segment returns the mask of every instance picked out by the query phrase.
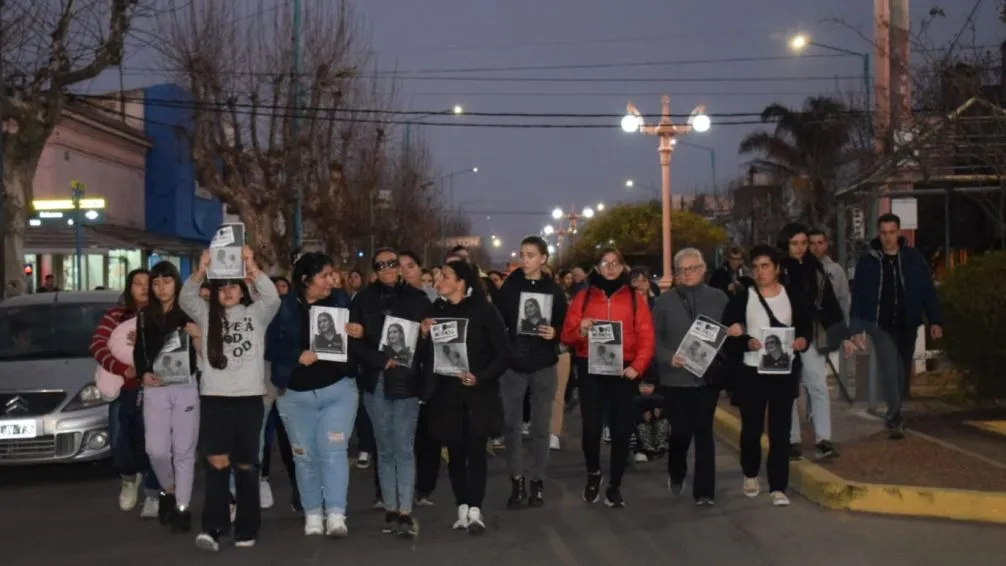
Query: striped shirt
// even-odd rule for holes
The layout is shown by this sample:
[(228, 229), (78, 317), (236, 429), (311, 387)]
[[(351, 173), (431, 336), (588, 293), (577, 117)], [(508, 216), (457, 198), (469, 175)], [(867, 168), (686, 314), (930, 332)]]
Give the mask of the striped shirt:
[(122, 306), (117, 306), (111, 308), (106, 312), (93, 336), (89, 349), (94, 358), (102, 368), (111, 373), (122, 376), (125, 380), (123, 389), (137, 389), (140, 385), (140, 379), (125, 379), (126, 371), (132, 366), (118, 360), (113, 354), (108, 343), (112, 333), (119, 324), (136, 315), (127, 308)]

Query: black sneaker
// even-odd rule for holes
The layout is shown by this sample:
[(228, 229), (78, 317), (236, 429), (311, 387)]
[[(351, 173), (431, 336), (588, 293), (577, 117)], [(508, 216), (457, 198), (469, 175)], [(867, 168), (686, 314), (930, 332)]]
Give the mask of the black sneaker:
[(803, 456), (802, 451), (802, 445), (798, 443), (792, 443), (790, 446), (790, 452), (789, 457), (791, 461), (797, 461), (802, 460)]
[(905, 434), (904, 427), (902, 423), (894, 423), (888, 425), (889, 439), (894, 440), (901, 440), (905, 438)]
[(715, 506), (715, 500), (710, 497), (700, 497), (696, 499), (696, 506), (701, 507), (711, 507)]
[(396, 534), (398, 530), (398, 526), (399, 514), (394, 511), (385, 511), (385, 524), (382, 528), (381, 532), (384, 534)]
[(611, 508), (622, 508), (626, 505), (618, 487), (610, 486), (606, 489), (605, 500), (605, 504)]
[(203, 532), (198, 535), (195, 540), (195, 544), (199, 549), (212, 552), (218, 551), (220, 546), (219, 542), (222, 534), (218, 531), (213, 531), (211, 532)]
[(685, 488), (685, 481), (683, 480), (679, 483), (675, 483), (672, 479), (668, 478), (668, 488), (671, 494), (675, 496), (680, 496), (684, 492)]
[(525, 478), (521, 476), (511, 477), (511, 493), (506, 503), (507, 509), (517, 509), (523, 506), (527, 501), (527, 494)]
[(417, 537), (419, 532), (419, 523), (412, 515), (399, 515), (397, 520), (398, 526), (397, 535), (401, 537), (411, 539)]
[(595, 503), (599, 500), (601, 483), (603, 478), (601, 473), (595, 474), (588, 474), (587, 483), (582, 494), (583, 500), (588, 503)]
[(527, 503), (529, 507), (540, 507), (544, 505), (543, 489), (544, 491), (543, 480), (532, 480), (530, 483), (530, 491)]
[(816, 455), (817, 459), (828, 459), (837, 457), (839, 454), (836, 448), (832, 442), (828, 440), (822, 440), (816, 444)]
[(162, 491), (159, 495), (158, 519), (161, 525), (168, 526), (172, 525), (174, 516), (176, 513), (176, 499), (174, 495)]
[(191, 531), (192, 517), (191, 512), (187, 509), (177, 509), (172, 519), (171, 528), (171, 533), (188, 533)]

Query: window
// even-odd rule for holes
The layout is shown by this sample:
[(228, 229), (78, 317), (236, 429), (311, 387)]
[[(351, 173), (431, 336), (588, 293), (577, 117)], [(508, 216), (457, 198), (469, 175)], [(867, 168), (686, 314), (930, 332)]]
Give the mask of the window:
[(142, 268), (142, 252), (139, 250), (131, 250), (119, 249), (109, 251), (109, 258), (108, 281), (107, 285), (109, 289), (121, 290), (125, 289), (127, 275), (131, 270)]
[(34, 359), (85, 358), (90, 356), (89, 347), (93, 334), (106, 310), (111, 307), (113, 303), (47, 303), (36, 305), (0, 308), (0, 361)]

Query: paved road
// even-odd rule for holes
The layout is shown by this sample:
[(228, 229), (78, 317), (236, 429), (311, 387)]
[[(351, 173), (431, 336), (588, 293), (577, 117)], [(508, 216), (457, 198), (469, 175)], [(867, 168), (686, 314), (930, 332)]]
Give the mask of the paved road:
[[(824, 566), (833, 565), (923, 566), (962, 563), (978, 566), (1002, 564), (1006, 551), (1005, 530), (999, 527), (856, 515), (826, 511), (796, 497), (790, 509), (771, 508), (766, 495), (752, 501), (741, 497), (737, 457), (725, 448), (719, 452), (719, 506), (713, 509), (696, 509), (689, 499), (672, 499), (664, 488), (661, 464), (649, 464), (627, 476), (624, 492), (629, 507), (615, 511), (600, 505), (586, 506), (579, 497), (583, 473), (578, 450), (567, 449), (555, 454), (545, 509), (505, 512), (502, 508), (507, 484), (501, 458), (493, 458), (486, 511), (489, 529), (480, 539), (448, 530), (454, 516), (445, 474), (436, 494), (437, 507), (419, 510), (422, 537), (412, 543), (380, 535), (381, 513), (369, 510), (372, 485), (369, 471), (353, 471), (349, 538), (340, 542), (302, 535), (300, 519), (283, 504), (265, 512), (262, 539), (254, 549), (223, 548), (217, 556), (195, 550), (192, 536), (173, 536), (157, 525), (116, 510), (117, 485), (106, 466), (0, 470), (0, 559), (4, 565), (70, 564), (74, 566), (143, 565), (321, 565), (347, 559), (369, 560), (376, 564), (441, 565), (514, 565), (635, 564)], [(288, 501), (289, 487), (274, 479), (277, 501)]]

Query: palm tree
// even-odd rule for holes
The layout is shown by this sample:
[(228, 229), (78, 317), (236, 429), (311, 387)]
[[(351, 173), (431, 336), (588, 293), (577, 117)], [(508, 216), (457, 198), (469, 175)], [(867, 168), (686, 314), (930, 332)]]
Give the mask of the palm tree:
[(762, 122), (775, 124), (774, 132), (763, 131), (751, 133), (742, 140), (739, 147), (739, 154), (757, 154), (751, 163), (756, 168), (774, 173), (781, 178), (803, 178), (808, 188), (797, 193), (801, 203), (801, 219), (815, 227), (832, 218), (831, 196), (839, 170), (851, 160), (850, 148), (854, 125), (846, 105), (835, 99), (823, 96), (807, 98), (799, 112), (776, 102), (766, 107), (761, 114)]

